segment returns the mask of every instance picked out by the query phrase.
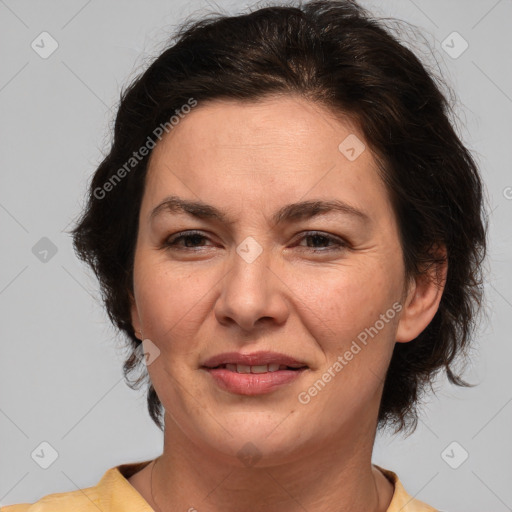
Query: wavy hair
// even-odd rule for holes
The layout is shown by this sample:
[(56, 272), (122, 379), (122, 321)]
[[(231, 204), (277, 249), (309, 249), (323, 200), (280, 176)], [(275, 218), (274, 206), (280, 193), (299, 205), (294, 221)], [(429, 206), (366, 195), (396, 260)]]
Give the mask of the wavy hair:
[[(351, 0), (318, 0), (296, 5), (271, 5), (236, 16), (214, 13), (182, 24), (164, 51), (122, 91), (113, 129), (113, 140), (109, 152), (92, 176), (85, 207), (72, 232), (74, 248), (78, 256), (92, 268), (98, 278), (107, 314), (126, 339), (129, 352), (122, 368), (127, 382), (135, 390), (148, 377), (139, 355), (141, 342), (135, 335), (130, 316), (130, 296), (133, 292), (133, 265), (138, 219), (150, 151), (105, 194), (99, 194), (139, 148), (147, 144), (148, 138), (192, 97), (200, 102), (218, 99), (256, 101), (270, 95), (298, 94), (356, 122), (379, 165), (379, 172), (389, 192), (398, 223), (406, 278), (426, 274), (430, 267), (444, 260), (433, 250), (441, 244), (447, 248), (448, 273), (438, 311), (423, 332), (410, 343), (396, 343), (386, 378), (378, 418), (378, 427), (395, 426), (395, 432), (416, 429), (418, 417), (417, 408), (426, 385), (431, 386), (438, 371), (445, 370), (451, 384), (470, 386), (452, 366), (467, 353), (483, 298), (482, 267), (486, 251), (486, 228), (482, 181), (474, 159), (458, 137), (450, 119), (454, 109), (442, 91), (444, 82), (421, 63), (418, 57), (395, 37), (390, 27)], [(163, 430), (163, 407), (148, 378), (147, 399), (149, 414), (157, 426)], [(134, 381), (129, 376), (142, 369), (142, 374)]]

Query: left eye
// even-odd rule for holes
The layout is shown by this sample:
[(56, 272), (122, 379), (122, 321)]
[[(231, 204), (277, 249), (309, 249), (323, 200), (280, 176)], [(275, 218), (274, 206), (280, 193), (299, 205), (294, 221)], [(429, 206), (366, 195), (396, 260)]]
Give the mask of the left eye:
[[(320, 252), (328, 250), (334, 250), (342, 248), (348, 245), (342, 240), (336, 237), (321, 233), (317, 232), (310, 232), (302, 235), (301, 241), (311, 241), (312, 246), (307, 242), (307, 247), (312, 249), (317, 252)], [(317, 248), (319, 247), (311, 247), (317, 244), (324, 247)], [(331, 244), (330, 246), (326, 246), (326, 244)]]

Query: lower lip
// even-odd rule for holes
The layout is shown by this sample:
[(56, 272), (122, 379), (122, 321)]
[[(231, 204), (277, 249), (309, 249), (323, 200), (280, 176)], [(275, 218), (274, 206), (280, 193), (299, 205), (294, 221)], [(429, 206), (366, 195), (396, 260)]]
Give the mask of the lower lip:
[(281, 370), (257, 374), (253, 373), (238, 373), (222, 368), (217, 369), (203, 368), (209, 373), (220, 387), (230, 392), (243, 395), (256, 395), (269, 393), (282, 386), (291, 383), (301, 376), (305, 369), (297, 370)]

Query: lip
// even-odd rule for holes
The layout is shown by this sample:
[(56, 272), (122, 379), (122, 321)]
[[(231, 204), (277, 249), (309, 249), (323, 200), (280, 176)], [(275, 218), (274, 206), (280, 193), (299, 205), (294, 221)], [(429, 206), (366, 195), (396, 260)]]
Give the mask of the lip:
[(203, 363), (201, 367), (208, 369), (213, 369), (220, 365), (229, 364), (237, 364), (253, 366), (261, 365), (276, 364), (284, 365), (298, 368), (308, 365), (303, 361), (299, 360), (281, 353), (266, 351), (261, 351), (249, 354), (245, 354), (238, 352), (228, 352), (219, 354), (210, 358)]
[[(230, 352), (217, 355), (205, 361), (202, 367), (213, 379), (220, 388), (235, 394), (251, 396), (269, 393), (298, 379), (309, 368), (304, 362), (287, 355), (274, 352), (259, 352), (248, 354), (244, 354), (237, 352)], [(293, 370), (285, 369), (260, 373), (239, 373), (220, 366), (228, 364), (255, 366), (277, 364), (298, 368)]]
[(231, 371), (225, 368), (217, 368), (213, 369), (204, 367), (203, 369), (212, 377), (219, 387), (227, 391), (235, 394), (251, 396), (269, 393), (300, 378), (300, 377), (306, 370), (306, 368), (295, 370), (278, 370), (274, 372), (269, 372), (257, 374), (255, 373), (239, 373)]

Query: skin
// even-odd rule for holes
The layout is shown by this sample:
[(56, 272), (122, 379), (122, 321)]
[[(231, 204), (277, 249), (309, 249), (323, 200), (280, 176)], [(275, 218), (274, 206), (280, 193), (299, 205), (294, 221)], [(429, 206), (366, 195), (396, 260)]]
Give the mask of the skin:
[[(134, 265), (133, 325), (161, 351), (148, 368), (150, 378), (165, 409), (164, 450), (153, 469), (154, 504), (150, 489), (151, 463), (128, 480), (154, 509), (163, 512), (195, 508), (200, 512), (270, 511), (387, 511), (394, 487), (371, 462), (384, 379), (395, 342), (410, 342), (428, 326), (438, 308), (443, 289), (420, 277), (406, 283), (396, 220), (386, 188), (377, 174), (375, 159), (368, 147), (352, 162), (337, 147), (349, 134), (365, 139), (348, 119), (336, 118), (324, 107), (295, 96), (271, 96), (260, 102), (215, 101), (199, 104), (156, 146), (151, 156), (140, 214)], [(293, 382), (265, 395), (243, 396), (222, 390), (200, 366), (209, 357), (229, 350), (250, 353), (262, 350), (279, 351), (307, 363), (309, 369)], [(371, 326), (398, 301), (403, 307), (308, 404), (300, 404), (297, 394), (310, 388), (363, 331)], [(368, 214), (370, 222), (366, 225), (354, 217), (335, 212), (274, 226), (269, 219), (284, 205), (304, 200), (343, 200)], [(186, 199), (201, 201), (223, 210), (233, 223), (168, 212), (149, 222), (150, 211), (170, 194)], [(258, 258), (249, 264), (235, 250), (250, 235), (263, 249)], [(204, 238), (178, 241), (178, 247), (162, 247), (171, 235), (187, 230), (199, 230)], [(247, 467), (236, 454), (250, 441), (261, 458)], [(330, 251), (337, 242), (304, 236), (312, 230), (344, 240), (349, 245)], [(444, 279), (447, 268), (439, 269)]]

